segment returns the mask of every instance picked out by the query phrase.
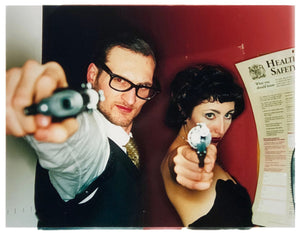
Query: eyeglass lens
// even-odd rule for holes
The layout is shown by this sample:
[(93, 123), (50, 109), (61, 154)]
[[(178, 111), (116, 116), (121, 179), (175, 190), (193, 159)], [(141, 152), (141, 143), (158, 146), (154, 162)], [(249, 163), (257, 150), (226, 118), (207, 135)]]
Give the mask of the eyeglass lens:
[(127, 80), (117, 76), (112, 76), (110, 82), (110, 86), (114, 89), (118, 91), (127, 91), (133, 88), (136, 88), (136, 95), (141, 98), (146, 99), (150, 97), (151, 99), (155, 94), (155, 93), (154, 89), (150, 87), (142, 86), (135, 85)]
[(152, 98), (156, 95), (157, 92), (156, 91), (153, 87), (149, 87), (141, 85), (136, 85), (130, 81), (122, 77), (111, 72), (109, 68), (105, 65), (104, 64), (103, 68), (105, 72), (106, 72), (110, 75), (110, 79), (111, 78), (109, 83), (111, 88), (112, 88), (115, 90), (123, 92), (128, 91), (133, 88), (135, 88), (137, 97), (148, 100)]

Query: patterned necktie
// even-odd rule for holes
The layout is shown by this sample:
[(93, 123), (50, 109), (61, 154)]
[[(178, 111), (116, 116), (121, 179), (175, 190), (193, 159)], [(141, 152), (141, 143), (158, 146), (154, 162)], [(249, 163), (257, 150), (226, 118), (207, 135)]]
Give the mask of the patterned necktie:
[(137, 146), (133, 138), (131, 136), (129, 141), (125, 146), (125, 147), (127, 151), (128, 156), (136, 166), (138, 169), (139, 167), (139, 155), (138, 151)]

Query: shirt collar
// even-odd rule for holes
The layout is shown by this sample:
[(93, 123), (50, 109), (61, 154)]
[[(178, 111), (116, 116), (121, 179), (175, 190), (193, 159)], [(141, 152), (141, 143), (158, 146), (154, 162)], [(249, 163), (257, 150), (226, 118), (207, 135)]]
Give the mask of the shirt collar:
[(103, 119), (105, 130), (106, 133), (109, 138), (115, 142), (118, 146), (124, 150), (124, 147), (128, 142), (130, 138), (131, 136), (132, 138), (132, 133), (130, 132), (129, 134), (125, 132), (125, 130), (120, 126), (116, 125), (112, 123), (108, 120), (101, 114)]

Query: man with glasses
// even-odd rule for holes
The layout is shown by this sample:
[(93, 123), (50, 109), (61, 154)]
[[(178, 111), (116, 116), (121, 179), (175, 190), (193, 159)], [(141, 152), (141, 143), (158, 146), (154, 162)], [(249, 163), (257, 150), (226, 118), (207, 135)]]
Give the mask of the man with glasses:
[[(7, 133), (16, 136), (25, 136), (37, 153), (38, 157), (36, 172), (35, 197), (36, 213), (39, 220), (38, 227), (136, 227), (143, 226), (143, 220), (144, 210), (142, 204), (141, 184), (139, 178), (139, 163), (136, 157), (131, 160), (126, 154), (130, 149), (127, 145), (132, 136), (131, 131), (134, 118), (139, 114), (143, 105), (158, 93), (159, 89), (153, 77), (156, 64), (154, 53), (148, 43), (141, 38), (131, 34), (122, 34), (105, 41), (89, 66), (87, 72), (87, 81), (98, 91), (102, 90), (106, 99), (98, 104), (99, 111), (81, 114), (76, 118), (69, 118), (59, 122), (51, 122), (51, 118), (42, 115), (30, 116), (24, 116), (24, 108), (50, 95), (55, 89), (67, 86), (66, 78), (62, 69), (57, 63), (51, 62), (41, 65), (29, 60), (22, 68), (13, 68), (7, 72)], [(200, 178), (199, 182), (209, 182), (211, 176)]]

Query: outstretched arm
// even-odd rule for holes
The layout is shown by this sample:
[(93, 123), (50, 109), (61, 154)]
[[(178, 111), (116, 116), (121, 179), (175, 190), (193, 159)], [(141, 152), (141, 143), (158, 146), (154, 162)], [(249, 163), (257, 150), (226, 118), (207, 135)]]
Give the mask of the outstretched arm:
[(42, 65), (35, 61), (27, 61), (22, 68), (13, 68), (7, 71), (6, 78), (6, 134), (18, 137), (26, 136), (27, 140), (37, 153), (40, 165), (49, 171), (50, 180), (60, 195), (62, 199), (66, 201), (71, 199), (85, 188), (97, 177), (102, 173), (105, 168), (109, 155), (109, 145), (99, 111), (95, 111), (91, 114), (85, 113), (80, 115), (77, 119), (73, 118), (69, 118), (60, 122), (53, 122), (50, 117), (42, 115), (28, 116), (24, 114), (24, 108), (38, 102), (44, 98), (48, 97), (58, 88), (63, 88), (68, 86), (64, 71), (58, 63), (52, 62)]

